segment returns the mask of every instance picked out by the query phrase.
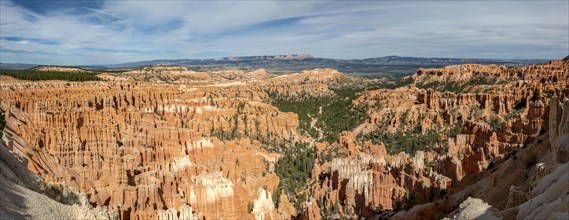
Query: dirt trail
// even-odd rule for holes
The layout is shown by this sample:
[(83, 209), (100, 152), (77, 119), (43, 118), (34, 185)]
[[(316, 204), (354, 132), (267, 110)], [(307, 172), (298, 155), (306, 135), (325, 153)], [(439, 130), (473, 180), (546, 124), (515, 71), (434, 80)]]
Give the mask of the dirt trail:
[[(324, 135), (322, 130), (316, 126), (317, 121), (318, 123), (318, 118), (313, 118), (309, 113), (308, 116), (311, 120), (310, 125), (311, 128), (313, 128), (318, 131), (318, 135), (317, 139), (318, 141), (323, 139)], [(322, 105), (321, 107), (320, 105), (318, 115), (321, 115), (323, 111)]]

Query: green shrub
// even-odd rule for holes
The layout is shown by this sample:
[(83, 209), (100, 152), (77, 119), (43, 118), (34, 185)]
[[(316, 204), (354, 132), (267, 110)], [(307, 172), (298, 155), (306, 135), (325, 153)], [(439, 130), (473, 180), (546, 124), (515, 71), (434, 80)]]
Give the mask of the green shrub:
[(431, 129), (422, 134), (421, 130), (419, 126), (410, 130), (392, 133), (388, 133), (383, 129), (381, 127), (372, 132), (362, 135), (358, 135), (357, 139), (360, 141), (370, 141), (374, 144), (378, 144), (382, 143), (385, 144), (387, 152), (390, 154), (397, 154), (401, 152), (404, 152), (410, 155), (414, 155), (418, 151), (433, 150), (435, 145), (443, 145), (447, 142), (441, 138), (442, 133), (447, 135), (445, 136), (455, 138), (461, 131), (463, 126), (461, 120), (459, 122), (450, 128), (445, 130)]
[(463, 125), (462, 120), (458, 120), (458, 123), (457, 123), (449, 129), (447, 133), (449, 138), (456, 138), (458, 134), (462, 131)]
[(497, 119), (491, 119), (488, 123), (490, 127), (493, 132), (498, 132), (501, 128), (501, 124), (499, 120)]
[[(349, 88), (342, 88), (333, 90), (336, 95), (332, 97), (313, 97), (306, 95), (301, 95), (297, 99), (280, 97), (274, 93), (268, 93), (271, 100), (271, 104), (275, 106), (282, 112), (293, 112), (299, 115), (299, 132), (310, 136), (319, 141), (335, 142), (337, 139), (337, 135), (343, 131), (351, 130), (361, 123), (367, 116), (365, 110), (352, 107), (352, 100), (357, 98), (356, 93), (362, 90)], [(312, 127), (311, 123), (313, 119), (316, 120), (315, 126), (323, 132), (323, 138), (319, 140), (319, 134), (317, 129)], [(322, 106), (322, 112), (319, 111)]]
[[(307, 183), (311, 176), (312, 169), (314, 164), (314, 160), (312, 150), (308, 148), (308, 143), (302, 143), (298, 142), (293, 145), (285, 149), (285, 154), (275, 163), (275, 171), (280, 180), (279, 184), (274, 195), (280, 194), (281, 189), (283, 189), (291, 201), (295, 202), (295, 206), (299, 211), (300, 205), (305, 199), (306, 195), (300, 194), (301, 190), (305, 188)], [(278, 199), (278, 196), (273, 199)], [(278, 202), (275, 201), (277, 205), (278, 207)]]
[(406, 78), (404, 78), (397, 80), (393, 80), (387, 79), (389, 80), (382, 81), (369, 85), (367, 89), (369, 90), (384, 89), (394, 89), (408, 85), (414, 82), (412, 78), (410, 77)]
[(77, 81), (98, 81), (103, 80), (97, 76), (95, 76), (99, 73), (83, 72), (66, 72), (44, 71), (40, 71), (32, 69), (28, 69), (26, 70), (0, 70), (0, 75), (5, 75), (13, 77), (17, 79), (34, 81), (51, 80)]
[(465, 92), (464, 90), (469, 87), (479, 85), (493, 85), (497, 83), (493, 81), (493, 80), (487, 77), (479, 77), (462, 84), (461, 84), (453, 82), (433, 82), (424, 84), (420, 83), (415, 84), (418, 88), (427, 89), (431, 89), (442, 92), (446, 92), (461, 93)]

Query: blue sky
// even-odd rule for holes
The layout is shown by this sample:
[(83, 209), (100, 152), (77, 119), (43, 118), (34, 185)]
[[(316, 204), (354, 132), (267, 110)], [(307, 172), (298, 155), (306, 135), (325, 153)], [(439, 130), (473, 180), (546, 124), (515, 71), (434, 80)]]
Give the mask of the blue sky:
[(0, 62), (77, 65), (82, 64), (106, 64), (157, 59), (211, 58), (227, 56), (294, 54), (311, 54), (318, 57), (350, 59), (393, 55), (427, 57), (502, 58), (529, 58), (560, 59), (569, 54), (569, 0), (549, 1), (331, 1), (273, 1), (267, 0), (245, 1), (134, 1), (104, 0), (84, 1), (58, 0), (54, 1), (0, 0)]

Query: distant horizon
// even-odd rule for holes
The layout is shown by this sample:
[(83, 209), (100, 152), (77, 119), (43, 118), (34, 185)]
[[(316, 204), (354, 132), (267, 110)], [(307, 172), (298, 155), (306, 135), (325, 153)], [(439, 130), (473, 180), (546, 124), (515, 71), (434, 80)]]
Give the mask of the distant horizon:
[(383, 57), (393, 54), (404, 57), (483, 59), (531, 59), (552, 60), (569, 55), (569, 1), (561, 0), (539, 1), (428, 1), (409, 2), (387, 1), (362, 1), (358, 2), (326, 1), (180, 1), (173, 0), (153, 1), (78, 0), (74, 1), (49, 0), (0, 0), (0, 63), (33, 63), (51, 65), (88, 65), (117, 64), (149, 60), (204, 59), (223, 57), (257, 56), (261, 54), (310, 54), (316, 57), (335, 59), (359, 59)]
[(543, 60), (541, 61), (550, 60), (561, 60), (568, 56), (569, 54), (564, 57), (548, 59), (543, 58), (475, 58), (453, 57), (430, 57), (408, 56), (391, 55), (374, 57), (359, 58), (347, 59), (343, 59), (323, 57), (313, 56), (310, 54), (276, 54), (272, 55), (253, 55), (237, 56), (219, 57), (197, 58), (190, 58), (168, 59), (158, 59), (140, 60), (128, 62), (114, 63), (87, 64), (70, 64), (72, 65), (63, 64), (34, 63), (10, 62), (0, 62), (0, 64), (17, 64), (26, 65), (49, 66), (66, 66), (70, 67), (93, 66), (104, 66), (143, 62), (162, 61), (192, 60), (210, 60), (228, 58), (256, 57), (271, 56), (303, 55), (310, 55), (314, 58), (319, 59), (346, 60), (360, 60), (382, 58), (392, 57), (409, 58), (437, 59), (455, 59), (478, 60)]

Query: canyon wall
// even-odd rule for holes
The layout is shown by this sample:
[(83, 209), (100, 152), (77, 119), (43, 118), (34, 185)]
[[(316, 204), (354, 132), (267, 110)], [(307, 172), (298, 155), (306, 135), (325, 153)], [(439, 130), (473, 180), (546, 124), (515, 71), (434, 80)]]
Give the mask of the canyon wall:
[[(476, 181), (482, 184), (496, 185), (500, 178), (493, 176), (480, 181), (490, 168), (494, 170), (514, 157), (529, 148), (534, 147), (532, 151), (555, 152), (550, 154), (554, 163), (545, 163), (547, 167), (568, 162), (563, 135), (567, 133), (567, 123), (562, 113), (563, 105), (559, 102), (569, 95), (569, 59), (542, 65), (508, 68), (502, 66), (464, 65), (452, 66), (439, 69), (421, 69), (411, 77), (413, 84), (395, 89), (380, 89), (363, 92), (352, 104), (367, 109), (368, 119), (351, 133), (342, 134), (338, 142), (313, 149), (319, 157), (325, 156), (326, 149), (339, 148), (347, 157), (334, 159), (314, 168), (312, 177), (318, 183), (310, 189), (324, 214), (354, 218), (358, 216), (384, 218), (411, 207), (415, 204), (423, 204), (421, 211), (396, 216), (433, 219), (443, 217), (453, 210), (463, 201), (467, 199), (466, 193), (460, 191), (463, 187)], [(407, 153), (387, 154), (388, 147), (382, 143), (372, 143), (369, 139), (392, 137), (404, 132), (408, 134), (429, 135), (436, 131), (434, 138), (442, 140), (426, 146), (412, 155)], [(493, 191), (478, 191), (475, 195), (499, 210), (507, 209), (508, 187), (523, 185), (526, 174), (519, 176), (514, 175), (508, 181), (500, 184), (506, 194)], [(444, 92), (418, 88), (419, 84), (449, 82), (467, 85), (463, 92)], [(548, 162), (543, 158), (532, 154), (522, 156), (526, 162), (525, 167), (533, 167), (539, 161)], [(434, 209), (432, 201), (449, 201), (436, 212), (429, 214), (429, 210)], [(477, 79), (496, 80), (497, 84), (467, 84)], [(376, 136), (378, 129), (383, 136)], [(511, 205), (516, 207), (524, 201)], [(523, 192), (527, 193), (528, 189), (524, 187)], [(515, 172), (525, 173), (521, 169)]]
[[(283, 219), (298, 217), (309, 219), (334, 218), (440, 218), (448, 216), (471, 196), (482, 200), (469, 200), (452, 215), (458, 215), (470, 204), (495, 207), (497, 215), (506, 217), (531, 216), (546, 210), (526, 202), (538, 201), (556, 208), (551, 216), (562, 216), (565, 209), (556, 195), (564, 195), (566, 189), (554, 182), (554, 178), (566, 179), (563, 173), (569, 160), (567, 144), (569, 129), (569, 60), (559, 60), (543, 65), (510, 68), (494, 65), (459, 65), (436, 69), (421, 69), (408, 78), (413, 83), (394, 89), (363, 90), (365, 79), (350, 78), (332, 69), (316, 69), (293, 74), (276, 76), (266, 71), (222, 70), (208, 73), (191, 71), (184, 67), (156, 66), (100, 75), (106, 81), (92, 82), (67, 82), (61, 81), (31, 82), (0, 76), (0, 108), (5, 114), (6, 126), (2, 132), (3, 147), (21, 158), (27, 168), (47, 182), (75, 189), (84, 195), (87, 205), (106, 209), (122, 219), (252, 219)], [(337, 142), (321, 143), (298, 133), (299, 117), (295, 112), (282, 112), (271, 104), (272, 99), (302, 100), (308, 97), (335, 97), (333, 89), (341, 86), (361, 89), (351, 107), (367, 111), (367, 119), (352, 130), (339, 133)], [(307, 142), (315, 161), (307, 184), (300, 189), (305, 201), (297, 204), (277, 187), (281, 182), (274, 168), (284, 153), (278, 146), (290, 147), (296, 142)]]
[[(268, 194), (274, 191), (280, 180), (274, 173), (274, 163), (281, 155), (264, 151), (266, 143), (275, 143), (303, 138), (297, 135), (298, 117), (295, 113), (284, 113), (267, 103), (267, 91), (276, 88), (292, 88), (285, 92), (289, 95), (298, 92), (310, 94), (327, 87), (318, 86), (342, 74), (316, 70), (271, 80), (214, 82), (200, 81), (194, 86), (179, 83), (161, 84), (127, 80), (111, 80), (103, 82), (70, 83), (54, 81), (40, 83), (15, 80), (0, 85), (2, 92), (1, 106), (5, 113), (7, 122), (3, 138), (9, 149), (28, 160), (28, 169), (50, 182), (60, 182), (84, 192), (91, 204), (105, 206), (117, 213), (121, 219), (176, 218), (183, 216), (202, 218), (251, 218), (255, 215), (266, 218), (281, 219), (280, 214), (287, 218), (295, 213), (286, 208), (276, 209), (271, 201), (261, 200), (267, 196), (258, 190), (266, 190)], [(143, 70), (152, 73), (167, 71), (185, 74), (186, 70), (157, 67)], [(265, 75), (262, 70), (248, 74), (261, 77)], [(248, 210), (248, 206), (255, 206), (253, 213)], [(322, 79), (311, 77), (321, 74)]]

